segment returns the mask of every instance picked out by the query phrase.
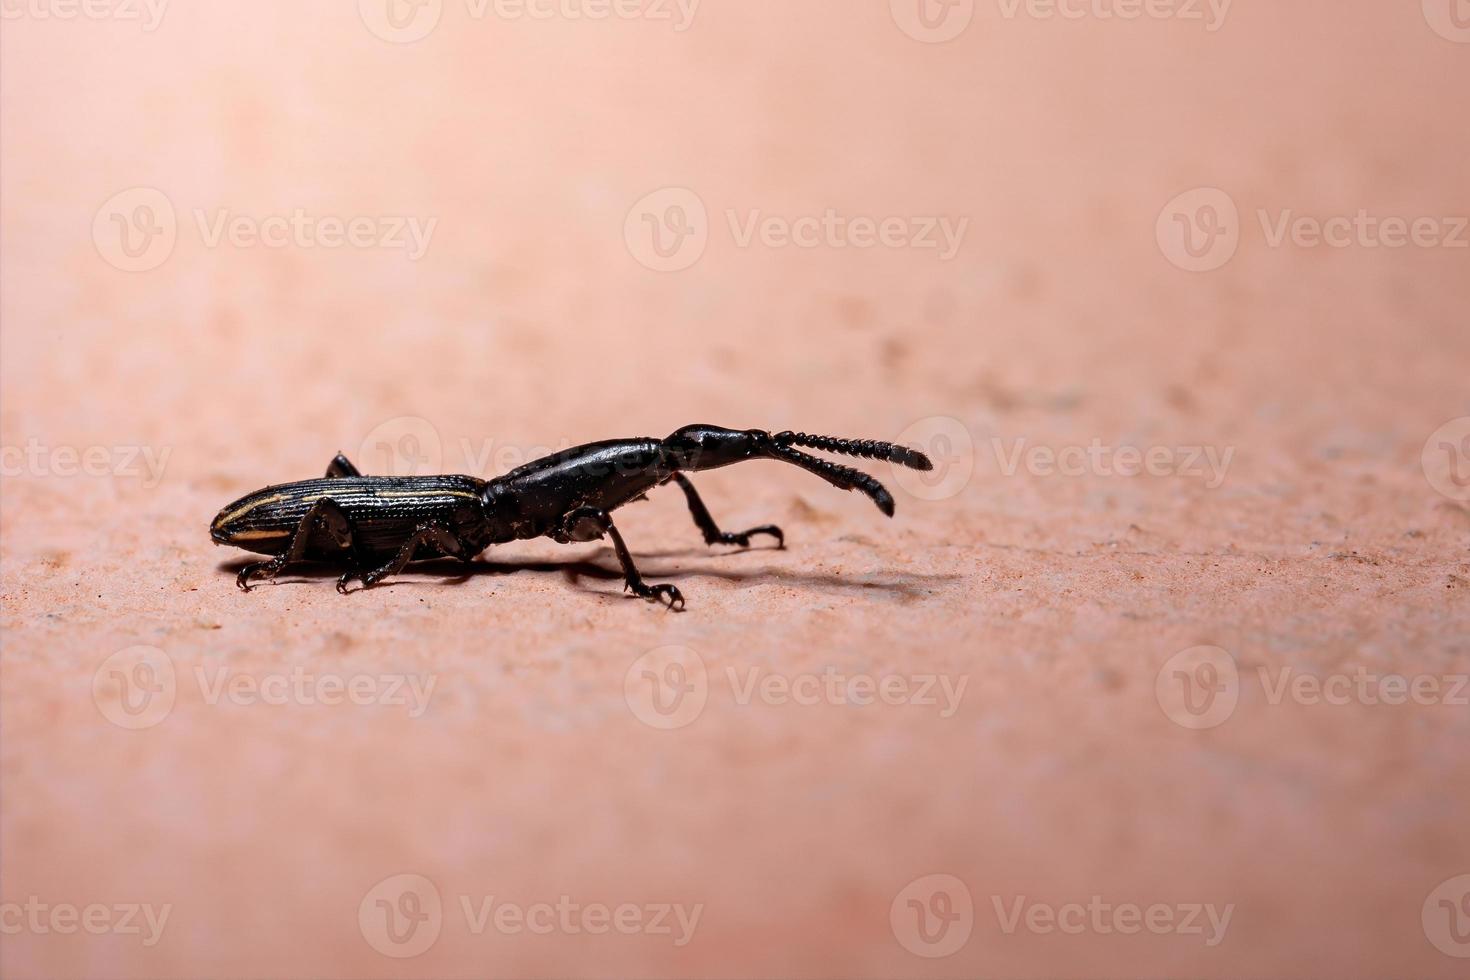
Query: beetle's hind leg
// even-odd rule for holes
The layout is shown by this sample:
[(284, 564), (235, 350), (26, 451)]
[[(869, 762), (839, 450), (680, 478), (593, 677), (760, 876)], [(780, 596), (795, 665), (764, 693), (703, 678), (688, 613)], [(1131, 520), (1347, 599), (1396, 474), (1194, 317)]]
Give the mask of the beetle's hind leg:
[(361, 579), (364, 588), (369, 588), (387, 576), (397, 574), (413, 559), (416, 551), (421, 545), (428, 544), (439, 550), (443, 555), (469, 561), (472, 556), (462, 541), (443, 522), (431, 521), (418, 526), (391, 560), (378, 568), (367, 571), (353, 570), (344, 574), (337, 583), (337, 590), (346, 595), (349, 583), (353, 578)]
[(249, 583), (252, 578), (273, 578), (289, 563), (301, 560), (304, 556), (312, 535), (319, 528), (325, 530), (330, 538), (345, 552), (350, 552), (353, 546), (354, 530), (351, 519), (335, 501), (328, 497), (322, 497), (315, 502), (300, 521), (287, 548), (272, 560), (250, 564), (241, 569), (237, 577), (237, 586), (247, 593), (251, 588)]
[(779, 527), (767, 524), (736, 533), (721, 531), (703, 502), (691, 481), (681, 473), (674, 473), (671, 479), (681, 488), (686, 496), (690, 512), (706, 543), (710, 545), (721, 544), (737, 545), (743, 548), (749, 547), (751, 536), (764, 534), (776, 538), (778, 548), (784, 548), (784, 534)]
[(683, 608), (685, 602), (678, 588), (671, 584), (648, 585), (642, 578), (622, 537), (606, 510), (584, 506), (563, 517), (561, 527), (551, 536), (563, 543), (594, 540), (605, 535), (611, 539), (625, 578), (625, 589), (650, 602), (660, 602), (670, 609)]
[(338, 452), (328, 466), (325, 474), (326, 478), (360, 477), (362, 475), (353, 463), (342, 453)]

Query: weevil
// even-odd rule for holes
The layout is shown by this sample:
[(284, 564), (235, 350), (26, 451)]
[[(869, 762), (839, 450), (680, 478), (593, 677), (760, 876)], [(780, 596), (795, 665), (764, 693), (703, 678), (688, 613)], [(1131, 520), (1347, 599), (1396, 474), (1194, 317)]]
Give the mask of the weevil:
[(924, 453), (888, 442), (691, 424), (666, 437), (607, 440), (579, 446), (533, 461), (488, 481), (465, 475), (365, 476), (339, 452), (322, 478), (271, 486), (242, 497), (222, 509), (210, 525), (212, 541), (273, 557), (241, 568), (236, 584), (248, 593), (252, 579), (273, 577), (292, 562), (315, 561), (347, 565), (336, 587), (344, 595), (355, 578), (367, 588), (400, 571), (411, 561), (450, 556), (468, 562), (490, 545), (545, 536), (563, 544), (610, 538), (625, 580), (625, 589), (648, 601), (682, 609), (685, 601), (675, 585), (645, 583), (610, 512), (645, 496), (650, 489), (672, 482), (684, 492), (693, 519), (708, 545), (749, 547), (752, 537), (767, 536), (784, 549), (785, 537), (780, 527), (767, 524), (736, 533), (721, 531), (686, 474), (755, 459), (779, 460), (805, 469), (840, 489), (861, 491), (891, 518), (895, 502), (886, 488), (869, 474), (797, 451), (797, 446), (838, 454), (886, 461), (917, 470), (933, 469)]

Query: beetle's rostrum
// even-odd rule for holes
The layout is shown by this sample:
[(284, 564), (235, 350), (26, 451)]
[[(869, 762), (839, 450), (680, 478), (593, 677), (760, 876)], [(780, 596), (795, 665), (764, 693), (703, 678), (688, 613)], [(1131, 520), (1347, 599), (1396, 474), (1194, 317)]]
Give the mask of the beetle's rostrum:
[(673, 584), (646, 585), (609, 513), (670, 481), (684, 490), (692, 517), (708, 543), (748, 547), (753, 536), (768, 535), (784, 548), (784, 532), (770, 524), (735, 533), (720, 531), (685, 473), (716, 468), (751, 459), (773, 459), (799, 466), (840, 489), (861, 491), (891, 518), (895, 502), (885, 487), (866, 473), (800, 452), (798, 446), (844, 455), (880, 460), (919, 470), (933, 469), (924, 453), (888, 442), (690, 425), (663, 439), (639, 438), (593, 442), (536, 460), (491, 481), (460, 475), (412, 476), (364, 476), (339, 452), (322, 478), (266, 487), (225, 506), (211, 523), (211, 539), (273, 558), (244, 566), (236, 577), (239, 588), (249, 592), (252, 578), (272, 578), (293, 561), (322, 561), (348, 566), (336, 585), (344, 595), (354, 577), (369, 588), (414, 560), (453, 556), (467, 562), (490, 545), (545, 536), (564, 544), (610, 538), (624, 574), (626, 589), (647, 600), (683, 608), (684, 598)]

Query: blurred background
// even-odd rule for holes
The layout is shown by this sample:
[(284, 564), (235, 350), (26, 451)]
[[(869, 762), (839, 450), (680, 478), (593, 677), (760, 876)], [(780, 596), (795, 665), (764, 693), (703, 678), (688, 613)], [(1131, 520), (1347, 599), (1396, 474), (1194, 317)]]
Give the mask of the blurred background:
[[(1108, 976), (1463, 975), (1470, 950), (1470, 843), (1464, 833), (1470, 555), (1470, 183), (1470, 4), (1183, 0), (381, 0), (233, 5), (140, 0), (7, 0), (0, 30), (0, 609), (0, 971), (9, 976)], [(690, 609), (670, 616), (624, 596), (605, 548), (531, 543), (495, 551), (471, 574), (435, 567), (346, 600), (310, 572), (242, 596), (205, 526), (221, 505), (259, 486), (318, 475), (339, 448), (370, 472), (503, 472), (545, 451), (597, 438), (664, 434), (694, 421), (923, 444), (942, 464), (930, 479), (895, 478), (895, 521), (787, 466), (741, 466), (697, 481), (724, 528), (781, 523), (788, 550), (710, 553), (668, 490), (617, 516), (649, 579), (677, 582)], [(1386, 675), (1425, 681), (1407, 703), (1382, 696)], [(902, 695), (859, 703), (887, 678)]]

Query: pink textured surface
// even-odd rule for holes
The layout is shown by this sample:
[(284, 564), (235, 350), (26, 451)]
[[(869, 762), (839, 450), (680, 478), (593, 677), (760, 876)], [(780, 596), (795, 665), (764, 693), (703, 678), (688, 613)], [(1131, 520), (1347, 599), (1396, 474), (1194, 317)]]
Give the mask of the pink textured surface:
[[(1456, 677), (1469, 671), (1470, 508), (1431, 487), (1419, 456), (1431, 432), (1470, 411), (1470, 252), (1455, 248), (1273, 247), (1256, 214), (1447, 216), (1470, 214), (1470, 46), (1437, 35), (1416, 4), (1236, 4), (1217, 31), (1187, 20), (1042, 19), (981, 4), (969, 29), (945, 45), (907, 37), (883, 2), (705, 2), (685, 32), (656, 21), (478, 18), (450, 2), (437, 29), (413, 45), (376, 38), (351, 4), (175, 5), (152, 31), (123, 21), (43, 19), (29, 6), (3, 30), (3, 512), (3, 684), (0, 688), (0, 971), (7, 976), (1375, 976), (1464, 976), (1467, 962), (1436, 950), (1420, 912), (1440, 883), (1470, 872), (1465, 706), (1271, 703), (1280, 672)], [(929, 417), (955, 418), (974, 438), (974, 476), (956, 496), (928, 501), (899, 490), (896, 520), (775, 462), (740, 466), (696, 481), (725, 527), (782, 523), (789, 550), (710, 554), (671, 489), (616, 515), (650, 579), (678, 583), (690, 609), (672, 616), (621, 595), (607, 548), (536, 543), (496, 549), (471, 576), (435, 566), (345, 599), (312, 572), (242, 595), (205, 528), (218, 507), (255, 486), (318, 474), (332, 453), (405, 432), (404, 415), (425, 419), (443, 468), (490, 475), (533, 447), (668, 431), (695, 420), (891, 439)], [(968, 218), (961, 250), (741, 247), (726, 214), (817, 215)], [(701, 905), (691, 942), (660, 935), (477, 932), (461, 907), (495, 902)], [(1234, 905), (1225, 936), (1004, 931), (994, 904), (1089, 902)], [(207, 243), (210, 220), (294, 212), (317, 215), (436, 218), (428, 251)], [(1234, 452), (1224, 479), (1006, 473), (1001, 446), (1205, 446)], [(951, 717), (930, 706), (739, 702), (750, 672), (942, 678), (966, 687)], [(1240, 251), (1221, 269), (1183, 272), (1160, 251), (1155, 222), (1170, 199), (1194, 186), (1224, 189), (1240, 209)], [(209, 698), (218, 670), (246, 678), (411, 676), (436, 685), (426, 708)], [(1225, 648), (1239, 666), (1239, 706), (1219, 727), (1187, 730), (1162, 711), (1154, 682), (1171, 655), (1200, 644)], [(634, 202), (663, 187), (691, 188), (709, 210), (709, 247), (688, 270), (651, 272), (623, 234)], [(445, 903), (437, 942), (409, 959), (382, 956), (358, 920), (370, 889), (398, 873), (425, 876)], [(91, 230), (104, 202), (133, 187), (158, 188), (176, 211), (177, 245), (156, 269), (120, 271)], [(934, 873), (959, 878), (974, 903), (973, 934), (948, 958), (914, 956), (889, 921), (909, 882)], [(691, 725), (658, 731), (632, 711), (624, 679), (641, 655), (674, 644), (704, 663), (708, 702)], [(121, 728), (103, 661), (140, 644), (160, 651), (176, 671), (173, 709), (151, 728)], [(169, 906), (161, 938), (11, 925), (33, 903)], [(161, 477), (65, 475), (57, 447), (168, 452)], [(39, 467), (13, 464), (30, 444), (48, 447)]]

